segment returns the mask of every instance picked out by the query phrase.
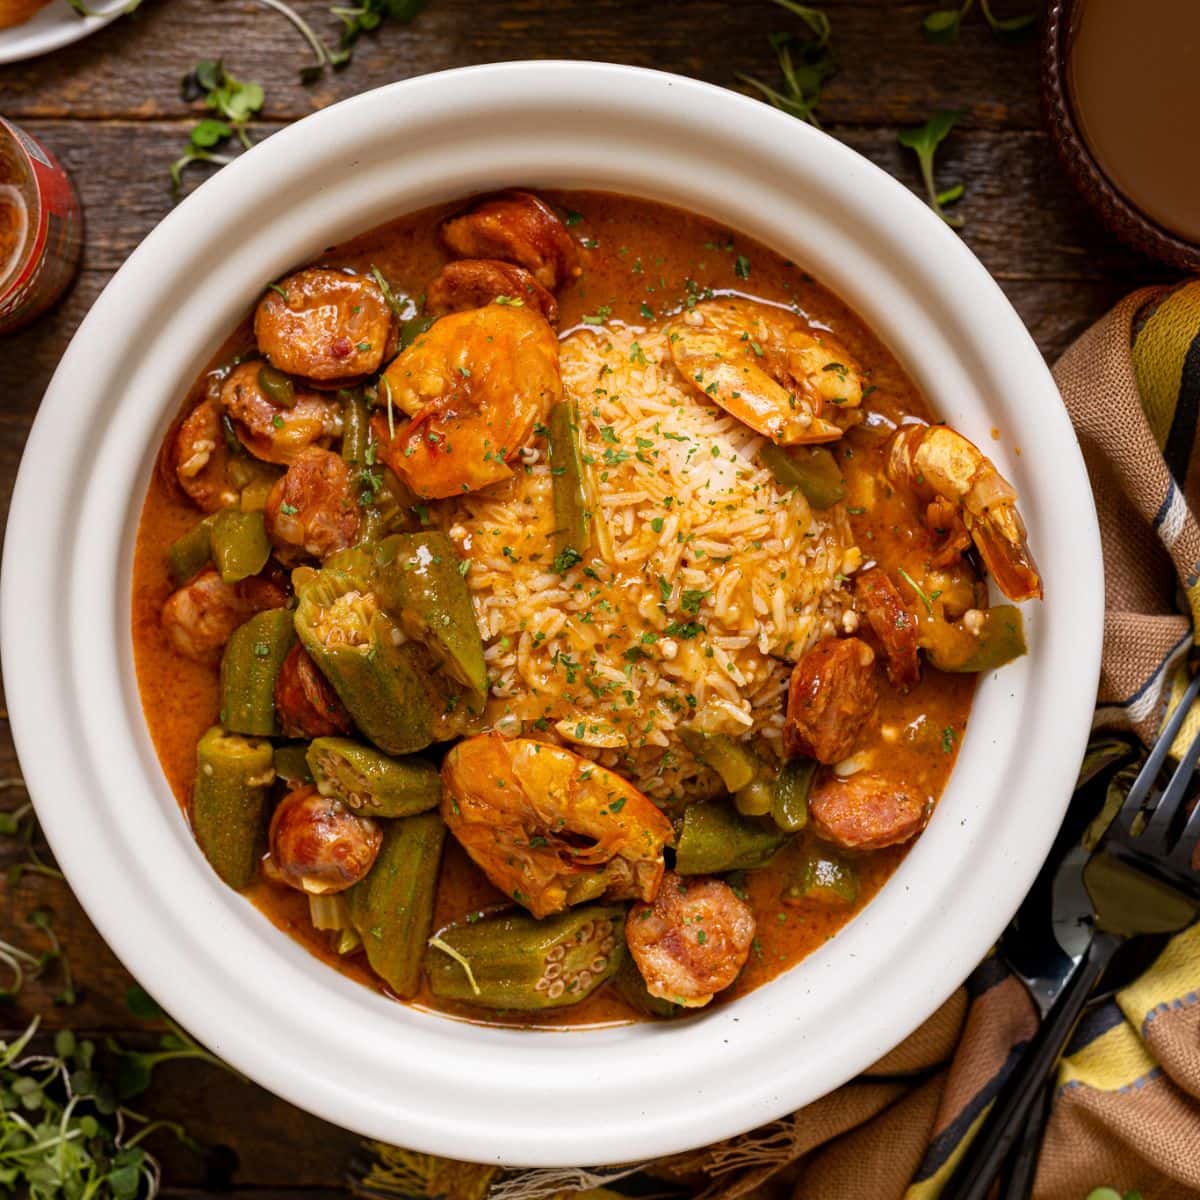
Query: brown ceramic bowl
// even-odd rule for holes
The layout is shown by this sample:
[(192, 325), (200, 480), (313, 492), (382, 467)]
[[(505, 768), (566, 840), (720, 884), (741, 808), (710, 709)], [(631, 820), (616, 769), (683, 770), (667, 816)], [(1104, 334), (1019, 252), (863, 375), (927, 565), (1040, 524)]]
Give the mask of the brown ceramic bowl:
[(1150, 219), (1119, 190), (1102, 171), (1088, 148), (1073, 112), (1068, 83), (1067, 60), (1080, 0), (1050, 0), (1043, 32), (1041, 71), (1041, 92), (1044, 114), (1056, 151), (1076, 186), (1110, 231), (1138, 251), (1184, 270), (1193, 271), (1200, 269), (1200, 246), (1176, 235)]

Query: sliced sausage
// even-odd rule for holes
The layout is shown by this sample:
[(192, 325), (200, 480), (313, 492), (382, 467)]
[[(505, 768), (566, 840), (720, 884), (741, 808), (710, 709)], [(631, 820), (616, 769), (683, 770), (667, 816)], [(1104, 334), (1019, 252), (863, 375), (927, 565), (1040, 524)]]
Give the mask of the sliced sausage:
[(752, 909), (725, 883), (713, 878), (689, 877), (685, 880), (673, 872), (666, 872), (653, 904), (634, 903), (626, 921), (626, 943), (651, 995), (690, 1007), (704, 1006), (717, 993), (734, 982), (748, 957), (756, 927)]
[(216, 662), (233, 631), (256, 612), (286, 605), (288, 597), (287, 591), (266, 573), (232, 584), (224, 583), (215, 567), (209, 566), (169, 596), (162, 609), (160, 618), (163, 630), (172, 646), (179, 654), (198, 662)]
[(437, 315), (483, 307), (496, 301), (526, 307), (542, 314), (551, 326), (558, 324), (558, 307), (555, 298), (530, 272), (519, 266), (493, 259), (466, 259), (447, 264), (427, 286), (426, 307), (431, 314)]
[(278, 370), (316, 381), (338, 381), (376, 372), (394, 346), (393, 316), (379, 285), (372, 279), (326, 268), (310, 268), (292, 274), (270, 289), (257, 306), (253, 330), (260, 350)]
[(349, 733), (352, 727), (352, 719), (334, 690), (303, 647), (297, 643), (285, 658), (276, 681), (274, 697), (277, 716), (283, 733), (286, 737), (307, 739)]
[(344, 890), (363, 878), (374, 864), (382, 842), (381, 828), (372, 819), (357, 816), (336, 798), (322, 796), (313, 785), (309, 785), (289, 792), (274, 811), (269, 830), (269, 840), (273, 878), (311, 894), (337, 893)]
[(342, 433), (342, 407), (338, 402), (309, 391), (295, 390), (288, 406), (277, 405), (264, 391), (259, 379), (264, 365), (260, 362), (249, 362), (237, 366), (226, 379), (221, 390), (221, 406), (232, 422), (239, 441), (253, 455), (263, 461), (280, 464), (291, 463), (307, 446), (318, 443), (325, 444)]
[(803, 656), (793, 668), (789, 686), (784, 745), (787, 754), (808, 756), (827, 764), (837, 763), (852, 753), (869, 718), (873, 715), (878, 696), (873, 666), (875, 655), (869, 646), (857, 637), (822, 641)]
[(316, 447), (310, 447), (302, 453), (275, 484), (268, 496), (264, 514), (268, 537), (282, 554), (294, 558), (300, 554), (322, 559), (355, 543), (362, 515), (353, 493), (349, 467), (338, 454)]
[(809, 799), (810, 826), (821, 839), (848, 850), (869, 851), (908, 841), (923, 829), (928, 818), (930, 800), (915, 793), (907, 786), (876, 772), (861, 771), (845, 779), (830, 775), (818, 782)]
[(228, 474), (230, 456), (221, 427), (220, 411), (213, 399), (205, 399), (196, 405), (176, 429), (171, 445), (168, 464), (181, 489), (198, 508), (208, 514), (237, 503), (240, 493)]
[(532, 273), (539, 283), (552, 291), (580, 273), (575, 245), (566, 228), (549, 206), (531, 192), (513, 190), (482, 198), (463, 213), (448, 219), (441, 227), (441, 237), (451, 253), (461, 258), (498, 259), (517, 264)]
[(905, 604), (897, 586), (883, 568), (875, 567), (858, 574), (855, 583), (855, 603), (881, 647), (888, 678), (897, 689), (906, 691), (920, 679), (920, 665), (918, 655), (918, 621)]

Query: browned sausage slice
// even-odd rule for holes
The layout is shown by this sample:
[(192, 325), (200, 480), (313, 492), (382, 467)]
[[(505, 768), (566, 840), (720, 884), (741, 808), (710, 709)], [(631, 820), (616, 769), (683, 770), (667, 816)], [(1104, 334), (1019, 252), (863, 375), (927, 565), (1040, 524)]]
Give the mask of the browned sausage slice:
[(549, 206), (534, 194), (523, 191), (506, 191), (480, 200), (463, 213), (446, 220), (440, 233), (447, 248), (459, 258), (499, 259), (514, 263), (530, 271), (541, 284), (552, 291), (580, 273), (575, 245), (565, 227)]
[(308, 785), (289, 792), (274, 811), (269, 830), (272, 879), (311, 894), (339, 893), (363, 878), (374, 864), (382, 842), (382, 830), (373, 820), (355, 815), (337, 798), (322, 796), (315, 786)]
[(286, 737), (307, 739), (349, 733), (352, 727), (350, 715), (328, 681), (301, 645), (297, 642), (285, 658), (277, 678), (274, 695), (276, 710), (282, 732)]
[(336, 381), (376, 372), (393, 346), (392, 314), (381, 289), (373, 279), (326, 268), (308, 268), (293, 274), (272, 287), (260, 301), (254, 317), (254, 331), (259, 348), (277, 369), (315, 381)]
[(832, 774), (820, 781), (808, 799), (812, 830), (824, 840), (848, 850), (869, 851), (908, 841), (919, 833), (927, 823), (930, 801), (913, 793), (907, 786), (874, 772), (862, 771), (842, 781)]
[(787, 755), (805, 755), (827, 764), (836, 763), (852, 754), (867, 721), (874, 711), (878, 696), (873, 667), (875, 654), (866, 643), (856, 638), (826, 640), (817, 644), (796, 663), (790, 679), (784, 740)]
[(289, 467), (286, 473), (276, 482), (268, 496), (264, 513), (267, 535), (283, 557), (295, 558), (300, 553), (322, 559), (355, 543), (360, 525), (360, 509), (353, 495), (349, 467), (338, 454), (316, 447), (308, 447)]
[(209, 397), (196, 405), (176, 429), (170, 444), (169, 466), (184, 493), (204, 512), (211, 513), (238, 502), (239, 492), (229, 475), (229, 453), (220, 424), (220, 413), (216, 402)]
[(494, 302), (524, 306), (541, 313), (552, 327), (558, 323), (558, 307), (555, 298), (530, 272), (519, 266), (493, 259), (467, 259), (448, 263), (427, 287), (426, 308), (432, 314), (438, 315), (482, 307)]
[(900, 690), (906, 691), (920, 679), (920, 665), (918, 655), (918, 621), (905, 604), (896, 585), (882, 568), (874, 567), (858, 575), (855, 584), (855, 595), (857, 606), (880, 644), (889, 680)]
[(723, 880), (692, 876), (684, 880), (673, 872), (666, 872), (653, 904), (637, 903), (631, 907), (626, 924), (626, 942), (651, 995), (689, 1007), (701, 1007), (735, 981), (749, 954), (756, 931), (752, 909)]

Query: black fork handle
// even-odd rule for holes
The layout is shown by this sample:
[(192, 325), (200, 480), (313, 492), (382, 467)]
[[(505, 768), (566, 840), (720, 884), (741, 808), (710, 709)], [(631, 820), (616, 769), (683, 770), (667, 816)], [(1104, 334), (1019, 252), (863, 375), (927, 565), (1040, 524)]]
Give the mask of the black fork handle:
[(1104, 932), (1095, 933), (1076, 971), (1056, 1000), (1008, 1079), (1001, 1087), (986, 1118), (941, 1193), (941, 1200), (985, 1200), (995, 1179), (1024, 1130), (1025, 1120), (1065, 1048), (1085, 1005), (1123, 939)]
[(1047, 1082), (1035, 1098), (1022, 1126), (1022, 1131), (1006, 1163), (997, 1200), (1030, 1200), (1045, 1126), (1049, 1118), (1053, 1097), (1052, 1083)]

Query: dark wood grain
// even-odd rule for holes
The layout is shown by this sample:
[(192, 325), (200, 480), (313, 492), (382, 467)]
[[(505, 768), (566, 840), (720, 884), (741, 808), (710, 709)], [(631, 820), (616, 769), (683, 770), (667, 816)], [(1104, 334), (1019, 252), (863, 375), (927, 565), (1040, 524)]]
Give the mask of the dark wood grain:
[[(3, 521), (28, 428), (63, 349), (112, 273), (173, 205), (165, 169), (187, 137), (194, 110), (179, 98), (179, 77), (198, 59), (223, 55), (234, 74), (263, 81), (268, 99), (257, 136), (343, 97), (386, 83), (443, 68), (518, 58), (602, 59), (651, 66), (734, 87), (743, 72), (776, 81), (767, 32), (795, 27), (797, 22), (768, 0), (516, 0), (484, 7), (475, 0), (432, 0), (416, 21), (362, 40), (351, 67), (305, 88), (296, 79), (305, 48), (286, 24), (251, 0), (148, 0), (139, 13), (56, 55), (0, 69), (0, 110), (23, 123), (61, 156), (77, 183), (88, 215), (84, 268), (62, 303), (33, 326), (0, 342), (0, 525)], [(896, 127), (921, 122), (936, 108), (961, 108), (965, 116), (937, 157), (939, 183), (964, 182), (964, 239), (998, 280), (1049, 361), (1123, 293), (1166, 273), (1113, 242), (1075, 197), (1039, 128), (1035, 41), (1000, 42), (974, 14), (957, 45), (929, 47), (919, 33), (920, 17), (936, 4), (827, 0), (839, 73), (827, 87), (820, 113), (829, 131), (913, 188), (919, 187), (914, 158), (896, 144)], [(154, 1144), (167, 1167), (168, 1195), (195, 1200), (219, 1190), (237, 1200), (324, 1200), (341, 1193), (356, 1139), (209, 1065), (183, 1061), (161, 1068), (147, 1103), (156, 1114), (183, 1121), (199, 1140), (228, 1148), (206, 1164), (168, 1139)], [(52, 969), (0, 1015), (0, 1026), (10, 1034), (39, 1012), (47, 1030), (67, 1025), (149, 1047), (157, 1033), (131, 1016), (124, 997), (131, 981), (60, 880), (26, 874), (16, 886), (0, 883), (0, 937), (38, 952), (46, 940), (27, 920), (35, 907), (51, 907), (77, 977), (81, 999), (70, 1009), (53, 1005), (62, 974)], [(12, 809), (24, 800), (6, 720), (0, 720), (0, 807)], [(331, 36), (337, 31), (324, 0), (295, 0), (296, 7)], [(0, 872), (22, 856), (18, 847), (0, 838)], [(203, 170), (189, 176), (189, 189), (205, 177)]]
[[(392, 81), (447, 68), (526, 58), (596, 59), (664, 69), (730, 87), (743, 72), (774, 82), (775, 64), (767, 33), (799, 28), (801, 23), (768, 0), (517, 0), (482, 7), (477, 0), (433, 0), (410, 26), (388, 26), (377, 37), (362, 40), (352, 66), (306, 89), (296, 77), (307, 51), (288, 23), (248, 0), (149, 0), (139, 13), (50, 58), (0, 70), (0, 110), (15, 118), (135, 116), (146, 120), (184, 113), (178, 81), (198, 58), (223, 56), (236, 76), (261, 80), (268, 91), (268, 116), (292, 119), (348, 95)], [(999, 42), (976, 13), (957, 45), (928, 46), (920, 31), (921, 15), (937, 5), (839, 2), (824, 4), (833, 22), (832, 49), (841, 70), (828, 87), (822, 113), (829, 123), (871, 125), (921, 122), (936, 108), (967, 108), (973, 125), (1030, 129), (1038, 124), (1035, 47), (1031, 38)], [(295, 0), (295, 7), (333, 40), (340, 25), (328, 16), (324, 0)]]

